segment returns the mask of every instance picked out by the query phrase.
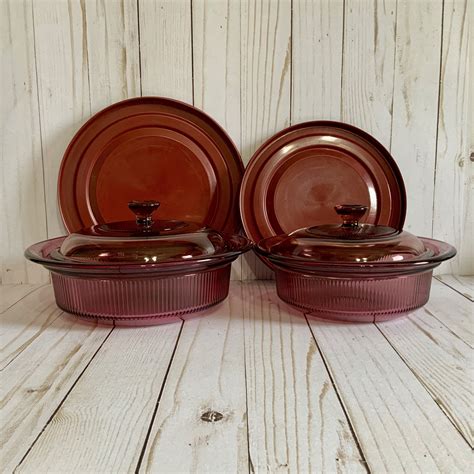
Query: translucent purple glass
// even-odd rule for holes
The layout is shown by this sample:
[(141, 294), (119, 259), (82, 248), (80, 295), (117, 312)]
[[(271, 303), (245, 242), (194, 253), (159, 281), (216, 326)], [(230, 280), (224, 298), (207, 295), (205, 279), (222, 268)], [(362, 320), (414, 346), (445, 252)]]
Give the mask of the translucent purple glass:
[(287, 235), (281, 235), (262, 240), (255, 249), (276, 273), (277, 292), (281, 299), (313, 316), (340, 321), (379, 321), (393, 318), (422, 306), (428, 301), (433, 268), (456, 254), (455, 249), (448, 244), (436, 240), (416, 237), (410, 233), (386, 227), (358, 223), (358, 218), (364, 214), (365, 206), (345, 205), (336, 207), (344, 222), (340, 225), (326, 225), (297, 230)]
[(120, 325), (140, 325), (159, 324), (168, 322), (177, 316), (202, 310), (223, 301), (228, 295), (231, 264), (227, 263), (220, 267), (189, 274), (168, 276), (152, 276), (133, 278), (108, 277), (104, 278), (83, 278), (52, 272), (52, 279), (57, 305), (63, 310), (89, 320)]
[(155, 324), (175, 320), (176, 316), (201, 310), (222, 301), (228, 294), (231, 264), (240, 254), (250, 249), (250, 241), (243, 236), (221, 233), (200, 225), (178, 221), (153, 221), (150, 214), (160, 206), (156, 201), (130, 202), (130, 207), (136, 215), (136, 222), (122, 222), (95, 226), (64, 237), (48, 240), (31, 246), (24, 254), (28, 259), (41, 264), (50, 270), (57, 304), (64, 310), (83, 318), (116, 324), (137, 325)]
[(280, 298), (284, 301), (303, 310), (310, 315), (321, 318), (340, 321), (371, 322), (388, 320), (423, 306), (429, 298), (432, 274), (432, 270), (411, 275), (394, 276), (386, 278), (365, 278), (357, 277), (343, 278), (312, 275), (290, 271), (279, 268), (276, 272), (277, 291)]

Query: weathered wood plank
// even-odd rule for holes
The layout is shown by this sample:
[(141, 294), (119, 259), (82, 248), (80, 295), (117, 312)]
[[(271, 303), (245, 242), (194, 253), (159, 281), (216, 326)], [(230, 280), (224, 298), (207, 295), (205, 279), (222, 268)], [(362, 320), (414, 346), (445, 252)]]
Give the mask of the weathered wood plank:
[(240, 20), (241, 4), (232, 0), (193, 0), (193, 47), (195, 106), (206, 112), (222, 126), (238, 146), (241, 136), (240, 111)]
[(43, 168), (39, 117), (36, 66), (34, 48), (32, 4), (30, 0), (5, 0), (0, 2), (0, 14), (1, 74), (2, 98), (0, 102), (0, 139), (1, 143), (0, 210), (0, 240), (1, 254), (0, 283), (43, 283), (49, 281), (49, 274), (41, 267), (26, 261), (23, 256), (24, 248), (47, 237), (47, 230), (43, 178)]
[(245, 472), (248, 468), (247, 430), (246, 413), (244, 350), (242, 311), (241, 284), (236, 282), (231, 284), (230, 297), (221, 304), (185, 322), (152, 428), (140, 470), (146, 472)]
[(54, 416), (16, 472), (133, 472), (138, 462), (159, 395), (181, 327), (181, 322), (154, 327), (134, 328), (115, 328), (74, 388)]
[(38, 82), (39, 104), (41, 127), (41, 139), (43, 155), (48, 237), (63, 235), (65, 231), (57, 204), (57, 180), (60, 163), (64, 152), (70, 140), (79, 127), (90, 115), (89, 72), (85, 4), (79, 0), (59, 1), (51, 0), (33, 1), (34, 26)]
[[(192, 15), (194, 79), (194, 105), (207, 113), (220, 124), (233, 140), (240, 149), (241, 133), (240, 106), (240, 12), (241, 8), (240, 2), (232, 0), (195, 0), (192, 4)], [(232, 264), (231, 280), (241, 280), (241, 258)]]
[(0, 371), (4, 368), (40, 336), (40, 335), (62, 312), (56, 305), (51, 285), (47, 285), (32, 292), (13, 306), (3, 313), (0, 319)]
[(370, 470), (376, 472), (468, 472), (471, 460), (471, 451), (466, 442), (415, 376), (390, 345), (374, 324), (337, 324), (309, 319), (311, 328), (334, 380)]
[(383, 323), (377, 323), (378, 327), (404, 361), (414, 373), (419, 381), (425, 386), (435, 401), (452, 421), (468, 442), (473, 448), (474, 427), (472, 409), (472, 400), (474, 395), (472, 390), (473, 370), (473, 353), (472, 348), (460, 339), (427, 310), (423, 308), (405, 318)]
[(1, 373), (2, 382), (0, 388), (1, 399), (0, 406), (0, 415), (2, 422), (0, 457), (2, 461), (2, 469), (6, 472), (11, 472), (17, 466), (46, 425), (85, 368), (110, 332), (111, 328), (101, 328), (94, 325), (76, 322), (68, 316), (64, 315), (57, 319), (15, 359)]
[(30, 293), (42, 286), (41, 284), (10, 284), (6, 285), (0, 285), (0, 314), (2, 314), (12, 306)]
[(424, 308), (428, 311), (459, 337), (472, 347), (474, 347), (474, 326), (473, 322), (474, 306), (471, 301), (448, 286), (433, 278), (430, 299)]
[(312, 120), (322, 119), (329, 120), (341, 120), (341, 92), (343, 49), (344, 0), (301, 0), (293, 3), (292, 22), (292, 67), (291, 86), (292, 90), (291, 113), (291, 124)]
[(286, 305), (277, 298), (273, 283), (253, 283), (243, 284), (245, 328), (246, 373), (249, 441), (249, 453), (253, 470), (257, 472), (269, 471), (308, 472), (365, 472), (365, 466), (345, 415), (310, 331), (302, 314)]
[(408, 205), (405, 229), (418, 235), (430, 236), (432, 232), (435, 158), (441, 45), (442, 2), (398, 0), (397, 7), (397, 17), (393, 117), (391, 151), (399, 166), (403, 175), (407, 192)]
[(100, 2), (93, 0), (86, 0), (85, 5), (90, 88), (91, 112), (95, 112), (117, 101), (131, 97), (140, 96), (140, 87), (138, 21), (137, 0), (111, 0)]
[(396, 22), (397, 10), (397, 0), (391, 0), (368, 2), (363, 2), (356, 0), (347, 0), (345, 4), (343, 75), (342, 80), (342, 120), (359, 127), (371, 134), (389, 149), (390, 145), (392, 122), (392, 117)]
[(471, 301), (474, 301), (474, 276), (445, 275), (439, 275), (435, 277), (443, 283), (456, 291)]
[(469, 156), (470, 149), (469, 128), (473, 124), (469, 122), (469, 108), (474, 107), (474, 103), (469, 100), (470, 71), (469, 64), (470, 58), (469, 49), (470, 25), (468, 7), (468, 0), (453, 0), (444, 2), (443, 17), (443, 30), (438, 120), (438, 132), (433, 215), (433, 236), (451, 243), (458, 249), (457, 257), (441, 265), (437, 271), (441, 273), (474, 274), (474, 246), (472, 240), (474, 225), (469, 221), (468, 211), (473, 199), (474, 165)]
[(153, 95), (166, 96), (193, 104), (193, 87), (191, 21), (191, 0), (139, 0), (139, 20), (141, 77), (142, 95)]
[[(248, 163), (252, 155), (261, 144), (274, 133), (290, 124), (290, 82), (291, 60), (291, 0), (263, 0), (259, 2), (246, 0), (241, 2), (241, 115), (242, 129), (241, 152), (244, 163)], [(250, 251), (242, 259), (242, 276), (243, 280), (272, 278), (273, 273)]]

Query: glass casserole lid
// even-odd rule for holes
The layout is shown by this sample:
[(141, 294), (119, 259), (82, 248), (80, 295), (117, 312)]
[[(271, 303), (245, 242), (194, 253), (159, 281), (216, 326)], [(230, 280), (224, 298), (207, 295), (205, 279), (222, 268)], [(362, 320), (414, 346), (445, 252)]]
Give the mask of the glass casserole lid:
[(199, 265), (209, 265), (233, 259), (250, 248), (250, 241), (242, 236), (222, 233), (197, 223), (174, 220), (153, 220), (152, 214), (159, 208), (160, 202), (154, 201), (132, 201), (127, 205), (135, 215), (135, 221), (125, 221), (106, 224), (100, 224), (75, 232), (56, 242), (56, 246), (48, 246), (50, 252), (35, 255), (27, 250), (26, 257), (38, 262), (53, 265), (73, 265), (85, 270), (87, 266), (100, 267), (151, 267), (155, 268), (172, 266), (182, 268)]
[(168, 321), (178, 315), (199, 311), (218, 303), (227, 297), (232, 263), (240, 254), (250, 249), (251, 243), (246, 237), (234, 234), (221, 233), (200, 224), (174, 220), (153, 220), (152, 215), (159, 207), (158, 201), (131, 201), (129, 205), (137, 220), (96, 225), (65, 236), (51, 239), (30, 246), (25, 253), (26, 258), (42, 265), (50, 271), (57, 305), (63, 310), (82, 318), (128, 325), (157, 324)]
[(434, 263), (450, 258), (455, 255), (455, 249), (450, 245), (431, 239), (417, 237), (408, 232), (390, 227), (378, 225), (367, 224), (359, 222), (367, 210), (366, 206), (354, 204), (335, 205), (335, 210), (342, 220), (341, 224), (315, 226), (297, 230), (291, 233), (264, 239), (258, 243), (256, 249), (258, 253), (266, 257), (274, 263), (289, 266), (297, 265), (316, 266), (351, 267), (417, 265), (425, 263)]

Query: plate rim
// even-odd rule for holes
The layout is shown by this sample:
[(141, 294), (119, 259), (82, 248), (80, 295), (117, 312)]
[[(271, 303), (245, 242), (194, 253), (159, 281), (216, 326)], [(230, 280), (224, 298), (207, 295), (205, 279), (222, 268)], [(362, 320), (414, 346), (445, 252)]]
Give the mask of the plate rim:
[[(183, 101), (169, 97), (148, 95), (146, 96), (137, 96), (118, 101), (103, 108), (92, 115), (84, 122), (74, 134), (67, 146), (62, 156), (57, 178), (56, 196), (59, 212), (63, 223), (68, 233), (74, 232), (76, 228), (67, 222), (65, 209), (63, 209), (62, 198), (64, 194), (62, 182), (62, 176), (72, 149), (84, 133), (92, 124), (103, 116), (118, 108), (122, 108), (132, 105), (140, 105), (150, 103), (156, 103), (173, 107), (193, 113), (200, 117), (204, 121), (210, 124), (228, 145), (237, 168), (240, 174), (240, 180), (236, 188), (233, 207), (239, 206), (239, 209), (233, 209), (230, 214), (234, 215), (234, 218), (227, 219), (227, 222), (235, 221), (231, 229), (223, 229), (228, 232), (237, 233), (242, 229), (242, 223), (240, 213), (240, 203), (239, 198), (241, 185), (245, 169), (241, 154), (233, 139), (225, 129), (211, 116), (198, 107)], [(79, 220), (84, 227), (83, 219), (77, 211), (75, 211)], [(203, 129), (200, 130), (212, 141), (212, 137)], [(183, 121), (190, 122), (189, 119), (180, 117)]]
[(297, 130), (314, 127), (326, 127), (345, 130), (352, 133), (363, 139), (376, 149), (385, 160), (392, 171), (397, 181), (400, 193), (400, 215), (399, 222), (397, 227), (401, 230), (404, 225), (406, 217), (407, 205), (406, 189), (402, 174), (394, 158), (383, 144), (378, 140), (367, 132), (353, 125), (339, 121), (329, 120), (312, 120), (295, 124), (285, 128), (277, 132), (265, 140), (252, 155), (246, 166), (240, 189), (239, 201), (240, 217), (245, 235), (256, 243), (264, 237), (260, 236), (256, 241), (249, 231), (248, 219), (246, 218), (244, 209), (252, 205), (247, 206), (246, 202), (249, 198), (246, 192), (250, 175), (252, 171), (265, 149), (285, 135)]

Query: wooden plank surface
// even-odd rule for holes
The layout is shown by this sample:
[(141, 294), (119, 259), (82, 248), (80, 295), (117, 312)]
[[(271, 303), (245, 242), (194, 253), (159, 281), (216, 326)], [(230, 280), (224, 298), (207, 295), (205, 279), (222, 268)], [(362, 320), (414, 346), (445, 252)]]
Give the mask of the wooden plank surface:
[(188, 319), (184, 325), (148, 441), (140, 470), (144, 472), (245, 472), (248, 468), (247, 428), (246, 409), (244, 351), (241, 287), (240, 283), (232, 283), (229, 298), (221, 304), (202, 313), (201, 317)]
[(241, 4), (232, 0), (193, 0), (193, 49), (195, 106), (206, 112), (223, 127), (239, 147), (241, 135), (240, 112), (240, 69), (240, 20)]
[[(138, 463), (142, 471), (240, 472), (269, 470), (354, 472), (369, 469), (374, 472), (469, 472), (471, 451), (466, 440), (472, 441), (472, 415), (470, 410), (472, 371), (468, 310), (473, 303), (446, 285), (434, 281), (429, 305), (408, 317), (380, 324), (339, 324), (310, 320), (315, 340), (302, 314), (278, 300), (273, 283), (251, 282), (241, 285), (233, 282), (229, 299), (210, 310), (186, 319), (171, 364), (170, 359), (181, 323), (151, 328), (102, 328), (75, 321), (64, 313), (48, 324), (35, 323), (55, 307), (50, 285), (40, 288), (19, 300), (2, 315), (0, 323), (22, 348), (1, 373), (2, 469), (9, 473), (23, 460), (19, 470), (30, 472), (122, 472), (135, 470)], [(169, 364), (165, 385), (161, 388)]]
[[(472, 348), (445, 326), (426, 309), (422, 308), (405, 318), (390, 322), (378, 323), (377, 326), (416, 376), (428, 390), (432, 397), (462, 434), (468, 443), (473, 447), (474, 429), (474, 420), (472, 406), (474, 373)], [(433, 315), (438, 313), (433, 309)]]
[(474, 302), (474, 276), (445, 275), (437, 275), (436, 278), (468, 299)]
[(395, 47), (396, 35), (397, 0), (362, 2), (358, 0), (347, 0), (345, 4), (342, 91), (342, 111), (341, 116), (343, 121), (359, 127), (374, 136), (389, 150), (391, 141)]
[[(79, 126), (95, 111), (115, 101), (142, 94), (175, 97), (203, 108), (224, 125), (238, 144), (245, 162), (267, 137), (290, 123), (323, 118), (349, 121), (371, 132), (390, 148), (403, 173), (409, 196), (407, 228), (417, 234), (434, 235), (457, 246), (459, 255), (436, 271), (473, 274), (474, 252), (470, 237), (474, 231), (473, 192), (474, 163), (470, 160), (469, 112), (474, 110), (468, 88), (474, 90), (469, 45), (468, 0), (423, 1), (419, 0), (259, 0), (106, 0), (2, 0), (1, 52), (3, 97), (0, 124), (2, 144), (0, 219), (9, 224), (0, 228), (2, 283), (48, 282), (47, 272), (23, 259), (24, 248), (32, 242), (65, 233), (57, 206), (57, 173), (64, 150)], [(249, 253), (239, 276), (239, 263), (234, 265), (233, 278), (272, 278), (272, 273)]]
[(193, 100), (191, 18), (191, 0), (138, 0), (139, 12), (140, 69), (141, 73), (141, 91), (143, 96), (155, 95), (175, 98), (192, 104)]
[(292, 20), (292, 69), (291, 86), (292, 90), (291, 111), (291, 124), (302, 122), (319, 119), (334, 120), (339, 120), (341, 115), (341, 93), (343, 49), (344, 0), (302, 0), (293, 3)]
[(89, 67), (87, 50), (86, 15), (83, 2), (76, 0), (66, 2), (54, 0), (33, 1), (34, 34), (38, 80), (39, 105), (41, 129), (47, 220), (47, 229), (49, 238), (65, 234), (65, 230), (57, 205), (57, 180), (60, 163), (64, 152), (69, 142), (82, 123), (90, 116)]
[[(243, 162), (247, 164), (252, 155), (264, 141), (279, 130), (290, 125), (291, 24), (291, 0), (263, 0), (259, 2), (244, 0), (241, 4), (241, 119), (242, 126), (241, 151)], [(242, 259), (242, 276), (243, 280), (254, 279), (268, 279), (273, 277), (273, 273), (259, 260), (253, 252), (248, 252)]]
[(16, 472), (133, 472), (138, 462), (158, 398), (181, 327), (181, 322), (152, 327), (134, 328), (115, 328), (65, 401), (48, 424), (31, 450)]
[(339, 324), (309, 319), (309, 323), (331, 374), (355, 431), (370, 471), (375, 472), (468, 472), (471, 462), (471, 449), (416, 377), (404, 363), (375, 325)]
[(460, 338), (472, 347), (474, 347), (474, 326), (473, 322), (474, 310), (474, 305), (469, 299), (455, 291), (450, 287), (433, 278), (430, 299), (424, 308), (434, 316)]
[(248, 417), (249, 451), (252, 472), (365, 472), (365, 466), (346, 417), (337, 397), (333, 386), (302, 313), (288, 307), (277, 298), (273, 283), (243, 284), (243, 291), (245, 327), (245, 353)]
[[(240, 2), (232, 0), (199, 0), (192, 3), (192, 14), (193, 70), (194, 105), (207, 113), (223, 127), (239, 149), (241, 140), (240, 99), (241, 80), (240, 75), (241, 66), (240, 53), (240, 19), (241, 7)], [(241, 280), (241, 258), (232, 264), (231, 280)]]
[(6, 285), (0, 285), (0, 314), (2, 314), (21, 299), (37, 289), (43, 285), (40, 284), (10, 284)]
[(62, 312), (55, 304), (52, 287), (49, 285), (38, 288), (20, 300), (0, 316), (0, 370), (2, 370), (38, 338), (41, 334)]
[(32, 2), (28, 0), (19, 1), (5, 0), (0, 2), (0, 16), (1, 74), (2, 98), (0, 102), (0, 138), (1, 142), (0, 195), (0, 241), (1, 245), (0, 258), (0, 283), (40, 283), (47, 282), (49, 278), (48, 272), (41, 267), (26, 261), (23, 256), (24, 248), (47, 237), (46, 214), (44, 192), (42, 154), (39, 115), (37, 81), (33, 27)]
[(429, 237), (432, 233), (432, 228), (436, 142), (437, 118), (441, 50), (442, 2), (397, 0), (397, 18), (392, 136), (391, 141), (391, 152), (402, 172), (406, 188), (408, 203), (405, 229), (415, 234)]
[(138, 23), (138, 4), (136, 0), (112, 0), (101, 2), (94, 0), (86, 0), (85, 5), (90, 92), (91, 112), (95, 112), (118, 101), (131, 97), (140, 96), (140, 75), (139, 52)]
[(443, 2), (443, 28), (438, 123), (438, 130), (433, 217), (433, 237), (449, 242), (459, 250), (457, 257), (441, 265), (438, 273), (449, 273), (474, 274), (474, 247), (472, 239), (474, 227), (468, 223), (468, 211), (473, 199), (474, 165), (469, 156), (470, 149), (469, 128), (473, 125), (469, 121), (469, 108), (474, 106), (474, 102), (469, 100), (469, 85), (473, 78), (469, 76), (470, 71), (469, 66), (470, 57), (469, 52), (470, 25), (468, 7), (468, 0), (455, 0)]
[(2, 371), (0, 391), (1, 396), (0, 413), (2, 424), (0, 456), (4, 472), (11, 472), (20, 462), (69, 392), (111, 330), (110, 328), (101, 328), (94, 325), (76, 322), (64, 315), (58, 318), (15, 359)]

